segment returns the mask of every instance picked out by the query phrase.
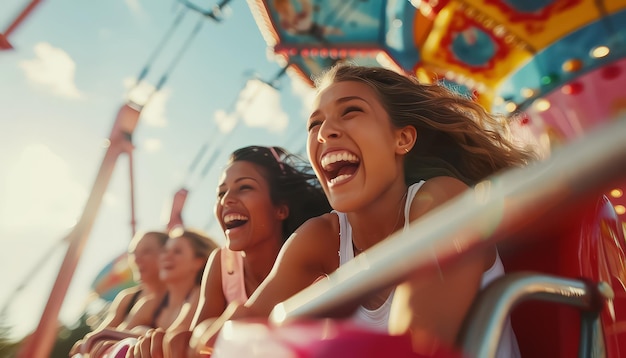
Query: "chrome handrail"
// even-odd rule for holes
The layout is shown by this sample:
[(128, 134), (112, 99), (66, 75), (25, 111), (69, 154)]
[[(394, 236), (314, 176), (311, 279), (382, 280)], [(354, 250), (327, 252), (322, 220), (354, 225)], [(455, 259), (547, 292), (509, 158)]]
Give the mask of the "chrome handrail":
[(461, 342), (464, 354), (468, 357), (495, 357), (503, 330), (510, 313), (514, 307), (525, 301), (533, 300), (554, 302), (578, 308), (589, 313), (581, 323), (581, 335), (579, 350), (580, 356), (589, 357), (595, 345), (594, 333), (597, 329), (598, 314), (605, 299), (612, 299), (614, 294), (610, 286), (605, 283), (594, 284), (580, 280), (526, 272), (516, 272), (498, 278), (482, 291), (476, 299), (473, 307), (465, 320), (466, 324), (461, 335)]

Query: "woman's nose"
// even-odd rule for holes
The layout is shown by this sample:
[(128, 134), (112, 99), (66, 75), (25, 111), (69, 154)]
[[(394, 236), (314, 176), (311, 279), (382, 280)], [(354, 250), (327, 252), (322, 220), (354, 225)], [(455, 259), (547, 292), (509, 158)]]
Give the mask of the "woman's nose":
[(220, 203), (223, 207), (224, 206), (229, 203), (233, 203), (235, 201), (234, 194), (229, 190), (227, 191), (226, 191), (220, 199)]
[(325, 142), (329, 139), (334, 138), (339, 138), (341, 134), (341, 130), (337, 124), (335, 119), (331, 118), (324, 120), (320, 126), (318, 133), (317, 140), (321, 143)]

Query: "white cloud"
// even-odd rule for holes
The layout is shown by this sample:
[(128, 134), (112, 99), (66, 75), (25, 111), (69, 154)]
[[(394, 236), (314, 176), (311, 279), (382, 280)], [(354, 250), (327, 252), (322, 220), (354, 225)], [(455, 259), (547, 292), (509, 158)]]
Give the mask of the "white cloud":
[(145, 105), (141, 112), (141, 118), (142, 122), (150, 126), (162, 128), (166, 127), (168, 123), (166, 116), (166, 106), (172, 92), (170, 88), (164, 88), (155, 93), (155, 87), (148, 83), (142, 81), (137, 85), (135, 85), (136, 80), (133, 78), (126, 78), (123, 82), (125, 88), (130, 91), (128, 94), (128, 99), (140, 105)]
[(128, 99), (136, 103), (140, 104), (144, 104), (148, 100), (149, 96), (154, 90), (154, 86), (142, 81), (138, 84), (136, 83), (137, 79), (133, 77), (128, 77), (123, 79), (123, 85), (127, 92), (128, 90)]
[(233, 113), (228, 113), (223, 110), (217, 110), (214, 115), (214, 119), (219, 129), (223, 133), (230, 133), (234, 129), (238, 122), (237, 114)]
[(282, 109), (280, 105), (280, 94), (277, 90), (266, 84), (257, 80), (250, 80), (244, 89), (241, 93), (236, 106), (236, 111), (241, 114), (246, 124), (251, 127), (262, 127), (266, 128), (271, 132), (279, 132), (284, 130), (288, 124), (288, 116)]
[(152, 126), (162, 128), (167, 126), (166, 109), (167, 102), (168, 102), (171, 95), (171, 91), (169, 88), (165, 88), (154, 94), (149, 101), (142, 111), (142, 121), (143, 121)]
[(139, 0), (125, 0), (125, 2), (127, 6), (134, 14), (139, 15), (143, 15), (144, 11), (141, 5)]
[(35, 226), (49, 228), (67, 228), (75, 223), (86, 200), (87, 192), (80, 184), (75, 182), (73, 178), (67, 163), (45, 146), (40, 144), (36, 144), (27, 147), (17, 155), (18, 160), (14, 165), (6, 169), (8, 173), (5, 192), (1, 195), (3, 199), (0, 203), (0, 227), (17, 229)]
[(245, 87), (240, 93), (236, 104), (234, 113), (227, 113), (222, 110), (216, 111), (214, 118), (222, 132), (230, 132), (237, 124), (240, 118), (247, 126), (257, 128), (265, 128), (271, 132), (279, 132), (285, 130), (288, 124), (288, 115), (284, 112), (280, 106), (280, 93), (270, 86), (258, 80), (249, 80)]
[(49, 90), (54, 94), (63, 97), (71, 99), (79, 99), (85, 96), (77, 89), (75, 82), (75, 74), (76, 66), (74, 61), (66, 52), (59, 48), (54, 47), (48, 43), (41, 42), (34, 45), (34, 51), (37, 58), (30, 60), (26, 60), (19, 63), (27, 78), (32, 82)]
[(143, 141), (143, 147), (147, 152), (151, 153), (158, 152), (162, 147), (162, 142), (160, 139), (154, 138), (150, 138)]
[(313, 109), (313, 105), (316, 95), (316, 90), (297, 75), (293, 75), (291, 78), (291, 83), (292, 91), (295, 95), (301, 99), (302, 103), (302, 111), (304, 118), (308, 118), (311, 113)]

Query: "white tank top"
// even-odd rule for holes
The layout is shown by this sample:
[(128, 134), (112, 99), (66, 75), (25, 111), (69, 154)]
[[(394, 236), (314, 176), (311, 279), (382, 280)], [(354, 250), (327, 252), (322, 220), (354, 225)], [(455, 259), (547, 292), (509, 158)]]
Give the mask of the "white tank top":
[[(352, 318), (355, 323), (360, 326), (375, 331), (388, 333), (388, 325), (390, 310), (394, 292), (392, 292), (386, 300), (378, 309), (370, 310), (362, 306), (358, 307)], [(355, 257), (352, 241), (352, 230), (346, 214), (341, 212), (333, 211), (337, 214), (339, 222), (340, 240), (339, 256), (340, 266), (344, 264)], [(497, 357), (510, 357), (515, 358), (520, 356), (518, 345), (509, 318), (505, 326), (498, 350)], [(497, 252), (496, 259), (491, 267), (483, 273), (481, 284), (481, 289), (498, 277), (504, 274), (504, 268), (498, 253)], [(408, 230), (410, 222), (410, 210), (413, 199), (418, 191), (424, 183), (424, 180), (409, 186), (404, 211), (404, 220), (403, 233)]]

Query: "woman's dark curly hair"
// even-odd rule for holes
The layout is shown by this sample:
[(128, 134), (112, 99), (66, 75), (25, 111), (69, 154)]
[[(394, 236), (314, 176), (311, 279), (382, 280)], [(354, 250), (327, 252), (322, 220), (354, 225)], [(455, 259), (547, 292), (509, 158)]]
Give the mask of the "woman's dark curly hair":
[(264, 168), (264, 175), (269, 185), (271, 201), (274, 205), (286, 204), (289, 209), (289, 215), (282, 223), (282, 236), (283, 242), (301, 225), (310, 218), (327, 213), (332, 210), (317, 178), (307, 160), (280, 147), (252, 146), (246, 146), (235, 151), (230, 155), (227, 165), (237, 161), (247, 161)]

